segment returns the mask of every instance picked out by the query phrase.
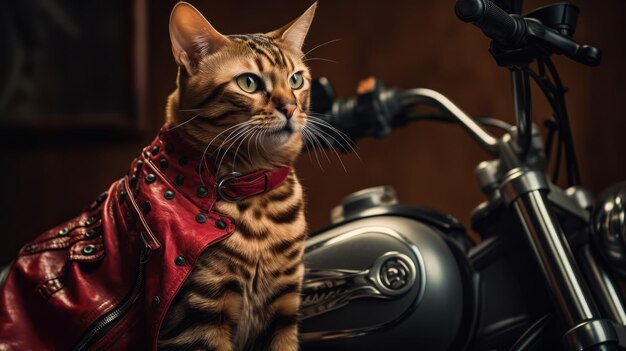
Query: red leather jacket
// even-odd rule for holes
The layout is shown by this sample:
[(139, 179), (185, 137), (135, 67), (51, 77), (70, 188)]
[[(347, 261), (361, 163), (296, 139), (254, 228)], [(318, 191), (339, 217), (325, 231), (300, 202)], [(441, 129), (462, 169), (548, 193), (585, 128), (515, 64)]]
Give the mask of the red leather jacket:
[(0, 290), (0, 350), (134, 350), (155, 349), (160, 327), (168, 307), (202, 251), (225, 238), (235, 230), (233, 219), (214, 210), (214, 203), (222, 198), (233, 199), (260, 194), (273, 188), (282, 182), (291, 170), (288, 166), (227, 178), (220, 182), (203, 166), (202, 155), (179, 138), (177, 132), (164, 127), (157, 138), (133, 161), (128, 175), (116, 182), (79, 216), (45, 232), (22, 248)]

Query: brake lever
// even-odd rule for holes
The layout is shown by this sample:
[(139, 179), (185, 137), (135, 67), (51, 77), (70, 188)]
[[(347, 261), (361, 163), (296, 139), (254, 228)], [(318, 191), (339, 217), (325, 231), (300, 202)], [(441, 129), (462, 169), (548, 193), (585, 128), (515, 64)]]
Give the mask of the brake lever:
[[(588, 45), (581, 45), (569, 37), (575, 27), (577, 8), (561, 4), (550, 5), (523, 16), (515, 14), (509, 14), (489, 0), (457, 0), (455, 7), (456, 14), (462, 21), (476, 25), (492, 40), (491, 52), (500, 66), (507, 67), (528, 64), (534, 59), (543, 56), (548, 56), (554, 53), (563, 54), (575, 61), (591, 66), (597, 66), (601, 60), (601, 53), (599, 49)], [(546, 21), (546, 25), (542, 20)]]
[[(547, 53), (562, 54), (577, 62), (590, 66), (596, 66), (600, 64), (602, 56), (601, 51), (597, 48), (587, 45), (582, 45), (570, 38), (560, 33), (556, 30), (548, 27), (543, 24), (538, 20), (533, 18), (524, 18), (526, 37), (527, 45), (531, 47), (536, 46), (540, 48)], [(508, 51), (504, 46), (501, 50), (501, 55)], [(527, 56), (527, 48), (521, 48), (522, 52)], [(500, 46), (494, 42), (494, 47)]]

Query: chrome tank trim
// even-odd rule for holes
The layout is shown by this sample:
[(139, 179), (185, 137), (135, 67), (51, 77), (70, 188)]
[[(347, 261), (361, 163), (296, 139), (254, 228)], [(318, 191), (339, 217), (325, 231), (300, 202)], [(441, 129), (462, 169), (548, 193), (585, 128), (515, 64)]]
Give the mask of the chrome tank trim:
[[(417, 262), (416, 272), (418, 272), (419, 282), (418, 293), (411, 306), (395, 319), (386, 323), (370, 327), (349, 329), (348, 330), (309, 332), (300, 334), (300, 340), (306, 342), (347, 338), (365, 335), (381, 329), (389, 327), (400, 322), (411, 314), (422, 300), (424, 296), (426, 288), (426, 274), (424, 260), (418, 248), (406, 237), (400, 233), (388, 227), (378, 226), (368, 226), (349, 231), (341, 234), (335, 237), (324, 240), (315, 240), (315, 237), (311, 239), (305, 245), (304, 254), (308, 253), (320, 248), (334, 244), (365, 234), (381, 234), (389, 236), (403, 243), (414, 255)], [(306, 276), (304, 283), (306, 285)], [(332, 311), (328, 309), (326, 312)]]
[(302, 286), (303, 296), (300, 307), (300, 319), (303, 320), (344, 307), (353, 300), (361, 298), (370, 298), (391, 299), (397, 296), (402, 295), (411, 289), (418, 278), (414, 262), (408, 256), (396, 251), (388, 251), (377, 258), (372, 266), (363, 270), (329, 269), (307, 269), (305, 275), (306, 279)]

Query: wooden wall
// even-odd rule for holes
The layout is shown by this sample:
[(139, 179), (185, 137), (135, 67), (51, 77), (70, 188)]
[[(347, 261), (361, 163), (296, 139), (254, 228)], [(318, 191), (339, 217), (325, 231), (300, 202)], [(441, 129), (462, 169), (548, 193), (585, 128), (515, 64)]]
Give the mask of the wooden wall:
[[(487, 51), (488, 41), (477, 28), (458, 22), (453, 12), (453, 1), (399, 0), (371, 1), (340, 1), (320, 0), (319, 9), (306, 44), (308, 48), (338, 38), (342, 40), (315, 50), (310, 56), (333, 60), (338, 62), (309, 61), (314, 75), (329, 77), (340, 96), (351, 96), (359, 79), (372, 75), (382, 79), (386, 84), (402, 88), (427, 87), (442, 92), (471, 114), (488, 115), (512, 121), (512, 107), (508, 71), (496, 66)], [(176, 68), (171, 56), (167, 23), (173, 1), (153, 1), (148, 4), (149, 131), (143, 136), (127, 140), (92, 143), (62, 143), (48, 144), (30, 140), (4, 145), (0, 157), (2, 190), (0, 194), (0, 262), (8, 262), (23, 243), (53, 225), (73, 216), (113, 181), (125, 173), (129, 162), (152, 137), (162, 123), (166, 95), (173, 90)], [(308, 215), (311, 230), (328, 224), (330, 210), (344, 195), (365, 187), (386, 184), (393, 185), (404, 202), (431, 206), (455, 215), (467, 224), (470, 211), (483, 199), (473, 180), (473, 167), (488, 157), (456, 126), (422, 122), (394, 132), (383, 140), (363, 140), (358, 142), (359, 159), (353, 155), (341, 156), (346, 173), (334, 155), (321, 168), (305, 154), (300, 159), (297, 168), (308, 193)], [(568, 106), (584, 184), (595, 192), (626, 178), (626, 122), (620, 105), (626, 100), (626, 49), (623, 43), (626, 32), (622, 17), (626, 10), (626, 2), (615, 0), (598, 2), (577, 2), (582, 11), (576, 37), (578, 41), (595, 45), (603, 49), (604, 61), (599, 68), (590, 68), (575, 64), (561, 57), (555, 58), (563, 79), (569, 87)], [(190, 1), (199, 8), (218, 30), (227, 33), (268, 31), (283, 25), (306, 9), (310, 1), (273, 0), (269, 1), (197, 1)], [(543, 119), (550, 111), (535, 91), (536, 121)], [(531, 9), (547, 2), (528, 1), (525, 8)], [(107, 69), (86, 66), (82, 69)]]

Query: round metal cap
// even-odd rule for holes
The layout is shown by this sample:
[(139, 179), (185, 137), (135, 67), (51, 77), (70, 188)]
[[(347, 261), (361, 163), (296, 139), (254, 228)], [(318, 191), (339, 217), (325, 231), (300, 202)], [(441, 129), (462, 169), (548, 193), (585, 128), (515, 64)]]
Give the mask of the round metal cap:
[(603, 192), (594, 206), (592, 218), (592, 234), (597, 247), (611, 267), (619, 272), (626, 277), (626, 182), (622, 182), (614, 186)]

